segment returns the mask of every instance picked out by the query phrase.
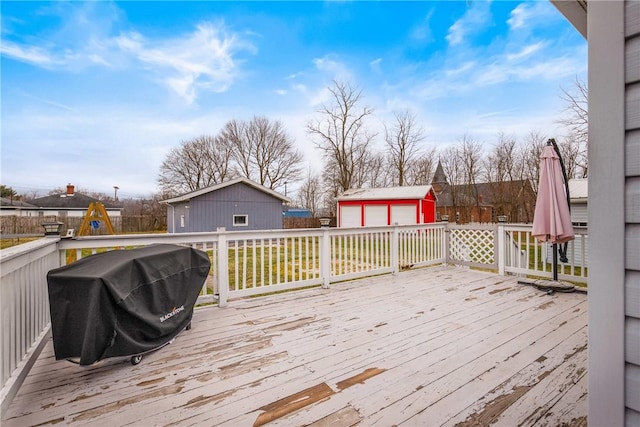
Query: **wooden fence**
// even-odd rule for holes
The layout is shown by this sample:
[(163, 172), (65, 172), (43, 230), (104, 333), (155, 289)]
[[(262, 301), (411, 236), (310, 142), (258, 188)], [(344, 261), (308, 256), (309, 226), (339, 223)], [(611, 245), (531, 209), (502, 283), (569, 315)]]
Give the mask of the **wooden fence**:
[[(58, 221), (63, 223), (62, 229), (63, 233), (68, 229), (73, 229), (78, 230), (83, 220), (83, 217), (75, 217), (55, 216), (52, 215), (48, 216), (0, 216), (0, 234), (9, 235), (42, 234), (44, 230), (41, 223)], [(157, 231), (166, 231), (166, 218), (161, 218), (151, 215), (127, 215), (110, 217), (110, 220), (117, 234), (118, 233), (145, 233)], [(91, 229), (90, 235), (101, 235), (108, 234), (106, 229), (101, 222), (97, 229)]]
[[(301, 218), (292, 217), (288, 218), (283, 218), (283, 228), (286, 229), (313, 228), (317, 228), (321, 227), (320, 218)], [(329, 227), (337, 227), (337, 218), (334, 217), (330, 219)]]
[[(42, 234), (44, 231), (41, 224), (45, 222), (59, 221), (63, 223), (63, 233), (68, 229), (74, 228), (77, 232), (84, 217), (46, 216), (0, 216), (0, 234), (9, 235)], [(109, 217), (114, 228), (117, 233), (146, 233), (167, 230), (166, 218), (149, 215), (125, 215), (117, 217)], [(319, 218), (283, 218), (283, 229), (320, 228), (321, 226)], [(102, 226), (91, 230), (91, 235), (102, 235), (107, 234), (106, 229)], [(336, 227), (336, 218), (331, 218), (330, 227)]]

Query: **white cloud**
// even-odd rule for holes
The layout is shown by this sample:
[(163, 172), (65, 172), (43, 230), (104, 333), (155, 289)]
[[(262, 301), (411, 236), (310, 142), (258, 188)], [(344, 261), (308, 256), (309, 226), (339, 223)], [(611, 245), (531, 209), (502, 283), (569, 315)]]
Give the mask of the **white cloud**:
[(410, 33), (410, 37), (414, 40), (421, 43), (428, 43), (433, 42), (434, 38), (431, 27), (431, 20), (436, 8), (432, 8), (425, 17), (424, 20), (412, 28)]
[(510, 16), (507, 23), (512, 31), (526, 29), (541, 24), (547, 24), (551, 21), (558, 19), (559, 15), (550, 2), (536, 1), (535, 2), (521, 3), (511, 11)]
[(187, 140), (199, 135), (214, 133), (223, 126), (224, 111), (211, 111), (197, 115), (181, 116), (169, 111), (150, 113), (141, 109), (119, 106), (113, 109), (102, 108), (74, 111), (31, 108), (27, 111), (12, 112), (3, 116), (3, 139), (21, 142), (3, 145), (2, 168), (3, 183), (7, 182), (23, 187), (62, 186), (69, 182), (93, 191), (112, 192), (112, 185), (119, 185), (122, 195), (146, 195), (156, 190), (156, 181), (160, 165), (170, 149), (183, 140)]
[(101, 65), (108, 67), (112, 65), (105, 59), (101, 56), (97, 54), (89, 54), (88, 59), (95, 64), (100, 65)]
[(322, 104), (330, 99), (330, 93), (326, 87), (326, 86), (321, 87), (318, 89), (311, 89), (308, 85), (300, 83), (296, 83), (291, 86), (292, 90), (301, 95), (303, 97), (305, 105), (312, 107), (316, 107)]
[(328, 88), (324, 86), (312, 92), (308, 96), (308, 102), (309, 106), (315, 107), (326, 103), (330, 100), (332, 96)]
[(313, 64), (315, 65), (316, 69), (330, 75), (331, 78), (341, 81), (348, 81), (352, 80), (352, 74), (349, 70), (346, 64), (335, 59), (333, 55), (325, 55), (324, 57), (318, 58), (313, 59)]
[(464, 62), (459, 66), (453, 69), (445, 69), (445, 70), (444, 74), (448, 77), (454, 77), (459, 75), (464, 74), (472, 70), (472, 69), (475, 65), (475, 61), (466, 61), (468, 62)]
[(512, 30), (524, 27), (527, 21), (529, 13), (530, 8), (531, 7), (524, 3), (521, 3), (515, 8), (511, 11), (510, 17), (507, 22)]
[(189, 104), (194, 103), (200, 91), (225, 92), (241, 75), (241, 54), (257, 52), (255, 46), (243, 34), (231, 31), (222, 23), (203, 22), (189, 33), (160, 39), (151, 39), (136, 30), (120, 34), (115, 27), (121, 18), (121, 12), (113, 3), (90, 2), (72, 3), (55, 3), (45, 11), (50, 15), (63, 17), (62, 25), (38, 36), (24, 36), (18, 40), (7, 40), (13, 34), (3, 35), (0, 52), (4, 56), (47, 69), (76, 71), (88, 67), (112, 68), (125, 70), (135, 63), (141, 64), (144, 70)]
[(479, 1), (471, 3), (463, 17), (459, 19), (450, 26), (446, 38), (450, 46), (455, 46), (463, 43), (468, 36), (488, 26), (492, 23), (492, 18), (490, 10), (490, 1)]
[(237, 34), (231, 33), (221, 24), (204, 23), (197, 26), (194, 32), (183, 37), (158, 41), (148, 40), (138, 33), (130, 33), (116, 38), (115, 42), (119, 48), (133, 55), (141, 63), (149, 66), (157, 73), (164, 84), (190, 104), (194, 102), (200, 90), (216, 92), (224, 92), (236, 81), (240, 73), (240, 62), (235, 55), (241, 51), (255, 52), (254, 46)]
[[(586, 65), (584, 61), (585, 51), (572, 48), (564, 48), (547, 41), (539, 41), (519, 46), (516, 52), (500, 52), (496, 54), (489, 54), (488, 49), (465, 50), (464, 54), (448, 58), (449, 67), (436, 67), (436, 71), (431, 72), (413, 90), (426, 99), (430, 100), (467, 95), (492, 86), (497, 86), (504, 83), (520, 83), (537, 81), (552, 81), (581, 74), (586, 71)], [(507, 40), (506, 45), (510, 45)]]
[(382, 62), (382, 58), (377, 58), (369, 62), (369, 65), (372, 70), (376, 72), (380, 72), (381, 68), (380, 66)]
[(20, 34), (19, 30), (25, 23), (13, 20), (14, 25), (8, 30), (4, 31), (0, 49), (2, 55), (46, 69), (65, 70), (75, 70), (90, 66), (111, 66), (114, 52), (110, 51), (112, 46), (109, 40), (113, 27), (121, 18), (121, 11), (111, 2), (53, 2), (37, 9), (37, 13), (43, 16), (52, 17), (51, 21), (61, 24), (43, 28), (41, 33), (30, 33)]
[(545, 42), (536, 42), (538, 43), (531, 44), (523, 47), (519, 52), (507, 55), (506, 58), (509, 61), (515, 61), (520, 60), (526, 58), (539, 51), (545, 47)]
[(0, 54), (7, 56), (20, 61), (25, 62), (44, 67), (50, 66), (55, 62), (51, 55), (43, 48), (36, 46), (20, 45), (7, 40), (3, 40), (0, 44)]

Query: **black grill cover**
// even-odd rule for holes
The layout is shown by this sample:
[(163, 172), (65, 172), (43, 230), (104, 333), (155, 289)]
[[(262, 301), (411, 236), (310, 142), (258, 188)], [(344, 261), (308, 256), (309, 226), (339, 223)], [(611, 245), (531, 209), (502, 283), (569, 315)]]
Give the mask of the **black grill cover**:
[(50, 271), (47, 276), (54, 347), (56, 359), (80, 358), (80, 365), (88, 365), (108, 357), (135, 355), (158, 348), (171, 340), (188, 325), (191, 320), (195, 303), (210, 269), (210, 261), (206, 253), (192, 248), (174, 245), (160, 244), (129, 250), (116, 250), (89, 256), (69, 265)]

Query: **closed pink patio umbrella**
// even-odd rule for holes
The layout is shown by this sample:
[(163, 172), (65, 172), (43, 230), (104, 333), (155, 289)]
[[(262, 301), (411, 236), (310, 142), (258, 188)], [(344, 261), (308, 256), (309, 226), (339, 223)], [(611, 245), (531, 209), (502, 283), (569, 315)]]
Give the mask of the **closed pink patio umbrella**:
[(533, 223), (533, 236), (538, 240), (544, 242), (551, 242), (553, 246), (553, 280), (557, 280), (557, 244), (566, 242), (575, 239), (568, 201), (568, 188), (564, 166), (554, 139), (550, 139), (542, 151), (541, 158), (539, 183)]

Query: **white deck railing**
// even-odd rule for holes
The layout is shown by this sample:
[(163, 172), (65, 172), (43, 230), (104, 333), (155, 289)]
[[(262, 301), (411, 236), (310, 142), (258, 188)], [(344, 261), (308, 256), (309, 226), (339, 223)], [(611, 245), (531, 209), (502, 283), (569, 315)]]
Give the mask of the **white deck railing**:
[[(0, 341), (3, 413), (40, 350), (49, 330), (49, 311), (46, 275), (49, 270), (102, 251), (133, 248), (158, 243), (187, 245), (207, 252), (212, 262), (210, 273), (197, 303), (217, 303), (224, 307), (230, 299), (310, 286), (329, 287), (331, 283), (385, 273), (396, 273), (401, 270), (445, 263), (494, 270), (502, 274), (528, 275), (538, 277), (552, 277), (549, 248), (531, 238), (531, 225), (464, 225), (438, 223), (425, 225), (338, 229), (333, 228), (257, 231), (135, 235), (100, 236), (71, 239), (48, 238), (0, 251), (1, 293)], [(576, 241), (569, 245), (569, 263), (560, 265), (558, 278), (586, 283), (588, 238), (585, 229), (576, 229)]]
[[(552, 278), (552, 253), (551, 244), (541, 243), (533, 239), (531, 225), (507, 225), (498, 227), (499, 233), (498, 237), (504, 240), (501, 263), (499, 267), (499, 274), (510, 274), (525, 275), (546, 278)], [(588, 233), (585, 227), (574, 227), (575, 239), (567, 244), (567, 253), (568, 263), (558, 261), (558, 279), (581, 283), (587, 283), (588, 271), (587, 259), (588, 241)]]
[(59, 237), (38, 240), (0, 251), (0, 352), (1, 358), (0, 373), (2, 380), (2, 389), (0, 393), (2, 414), (17, 391), (40, 351), (48, 333), (50, 320), (46, 275), (48, 271), (59, 266), (58, 245)]

